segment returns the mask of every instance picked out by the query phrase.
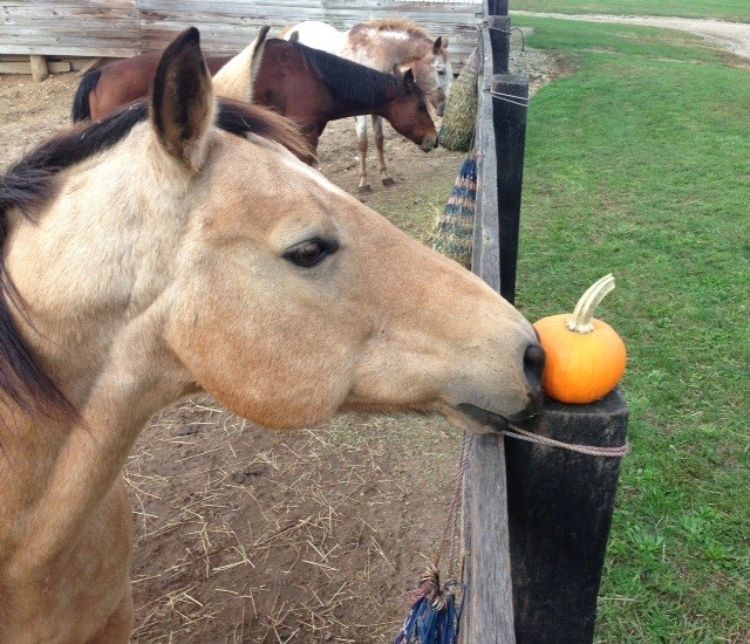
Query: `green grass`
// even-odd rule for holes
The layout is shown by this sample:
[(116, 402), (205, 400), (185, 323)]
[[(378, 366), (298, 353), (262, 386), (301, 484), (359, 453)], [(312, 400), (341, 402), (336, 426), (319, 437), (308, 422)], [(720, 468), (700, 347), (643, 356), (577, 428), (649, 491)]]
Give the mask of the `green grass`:
[(749, 70), (728, 66), (725, 56), (692, 46), (690, 37), (611, 25), (585, 25), (525, 18), (514, 21), (537, 27), (529, 46), (564, 50), (576, 70), (543, 89), (532, 101), (528, 124), (518, 304), (531, 319), (571, 309), (588, 284), (611, 270), (619, 287), (601, 306), (600, 315), (620, 331), (629, 348), (629, 366), (623, 387), (631, 412), (629, 432), (634, 451), (624, 462), (600, 599), (597, 639), (602, 642), (750, 642), (750, 432), (748, 428), (750, 381), (750, 227), (748, 170), (750, 166)]
[(746, 0), (563, 0), (511, 0), (510, 4), (511, 10), (524, 10), (542, 12), (552, 12), (572, 14), (599, 13), (618, 15), (644, 15), (671, 16), (695, 18), (714, 18), (735, 21), (750, 22), (750, 3)]

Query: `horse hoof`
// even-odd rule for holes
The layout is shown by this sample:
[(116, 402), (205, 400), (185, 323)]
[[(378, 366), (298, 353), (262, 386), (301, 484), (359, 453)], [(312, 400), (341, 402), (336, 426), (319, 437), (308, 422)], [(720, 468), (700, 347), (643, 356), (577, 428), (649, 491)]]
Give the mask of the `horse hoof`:
[(358, 188), (358, 192), (361, 194), (371, 193), (372, 191), (371, 187), (368, 183), (364, 185), (360, 185)]
[(395, 185), (395, 181), (390, 177), (387, 177), (382, 179), (382, 185), (386, 187), (389, 187)]

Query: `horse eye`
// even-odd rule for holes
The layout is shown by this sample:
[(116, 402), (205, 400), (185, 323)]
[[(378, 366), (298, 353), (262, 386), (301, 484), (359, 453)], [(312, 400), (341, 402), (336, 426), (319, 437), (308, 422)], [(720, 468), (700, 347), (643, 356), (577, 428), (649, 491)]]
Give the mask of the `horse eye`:
[(315, 238), (300, 243), (292, 247), (284, 253), (284, 258), (298, 266), (306, 268), (312, 267), (318, 264), (324, 259), (338, 250), (338, 242), (319, 239)]

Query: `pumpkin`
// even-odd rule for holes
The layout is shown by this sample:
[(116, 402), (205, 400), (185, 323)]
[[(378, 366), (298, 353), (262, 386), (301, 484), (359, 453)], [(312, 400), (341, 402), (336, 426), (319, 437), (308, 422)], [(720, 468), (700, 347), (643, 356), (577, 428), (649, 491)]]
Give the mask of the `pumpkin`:
[(545, 317), (534, 324), (546, 354), (546, 361), (542, 382), (546, 394), (561, 402), (586, 404), (600, 399), (615, 388), (624, 374), (627, 356), (624, 342), (609, 324), (593, 318), (594, 310), (604, 297), (615, 288), (614, 277), (610, 274), (599, 280), (588, 289), (579, 300), (572, 314), (562, 314)]

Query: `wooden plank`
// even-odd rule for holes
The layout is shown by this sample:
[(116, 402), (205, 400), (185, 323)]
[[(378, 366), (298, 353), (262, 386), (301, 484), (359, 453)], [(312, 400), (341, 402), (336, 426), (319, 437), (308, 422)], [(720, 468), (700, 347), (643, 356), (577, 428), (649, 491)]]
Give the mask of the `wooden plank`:
[(483, 29), (480, 52), (482, 61), (481, 72), (479, 79), (478, 128), (476, 145), (477, 151), (477, 182), (476, 209), (477, 217), (475, 222), (472, 255), (472, 270), (495, 290), (500, 292), (500, 271), (498, 213), (498, 197), (496, 180), (497, 172), (496, 148), (493, 124), (492, 101), (488, 85), (492, 78), (492, 58), (488, 29)]
[(140, 52), (140, 17), (134, 0), (36, 0), (32, 2), (9, 1), (0, 5), (0, 53), (24, 53), (32, 55), (107, 56), (117, 57), (133, 55)]
[(34, 0), (31, 2), (28, 0), (3, 0), (0, 6), (15, 9), (26, 9), (44, 7), (52, 10), (60, 8), (73, 8), (85, 6), (104, 10), (108, 12), (119, 12), (131, 10), (135, 8), (136, 4), (135, 0)]
[(504, 439), (501, 435), (483, 434), (475, 437), (470, 458), (469, 486), (471, 493), (467, 509), (471, 526), (470, 558), (471, 574), (471, 583), (466, 600), (469, 604), (464, 607), (468, 619), (464, 625), (464, 642), (474, 644), (511, 644), (515, 643), (508, 526), (506, 510), (507, 502)]
[(73, 65), (73, 69), (78, 72), (77, 77), (82, 77), (89, 72), (105, 64), (106, 60), (101, 57), (97, 57), (89, 60), (80, 62), (76, 61)]
[(141, 53), (140, 49), (136, 49), (116, 46), (106, 47), (96, 47), (89, 44), (81, 46), (68, 46), (60, 44), (52, 44), (46, 43), (34, 45), (12, 44), (6, 44), (0, 43), (0, 52), (12, 54), (32, 54), (66, 56), (81, 56), (85, 57), (98, 56), (116, 58), (126, 58)]
[[(0, 74), (23, 75), (32, 75), (31, 63), (27, 60), (25, 62), (13, 61), (0, 61)], [(47, 62), (48, 71), (53, 74), (64, 73), (70, 72), (72, 67), (70, 62), (66, 61)]]

